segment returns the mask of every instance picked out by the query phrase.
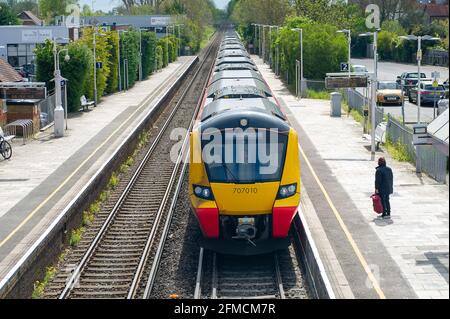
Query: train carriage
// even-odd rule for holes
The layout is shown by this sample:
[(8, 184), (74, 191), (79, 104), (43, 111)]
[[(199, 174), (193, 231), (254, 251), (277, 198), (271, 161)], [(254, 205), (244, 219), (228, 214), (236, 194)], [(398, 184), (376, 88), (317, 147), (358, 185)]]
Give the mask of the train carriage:
[[(297, 133), (290, 125), (267, 84), (250, 58), (245, 56), (235, 57), (224, 56), (217, 60), (202, 104), (200, 113), (190, 137), (190, 151), (189, 190), (192, 209), (199, 222), (204, 237), (202, 243), (205, 248), (224, 253), (242, 255), (251, 255), (265, 253), (286, 247), (289, 243), (288, 233), (300, 201), (300, 169), (298, 139)], [(223, 42), (237, 41), (230, 37)]]

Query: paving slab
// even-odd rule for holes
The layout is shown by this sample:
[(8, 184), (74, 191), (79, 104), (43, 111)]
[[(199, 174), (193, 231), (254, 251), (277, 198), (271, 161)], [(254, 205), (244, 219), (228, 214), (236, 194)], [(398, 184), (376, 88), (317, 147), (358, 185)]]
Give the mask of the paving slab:
[(13, 158), (8, 161), (0, 161), (0, 200), (1, 204), (0, 209), (0, 281), (13, 266), (48, 227), (58, 215), (113, 153), (123, 140), (133, 129), (155, 106), (158, 100), (167, 93), (170, 87), (195, 61), (196, 56), (182, 57), (145, 81), (139, 82), (130, 90), (104, 97), (97, 107), (89, 112), (75, 114), (69, 119), (68, 128), (64, 138), (55, 139), (51, 130), (41, 133), (32, 141), (22, 146), (20, 142), (13, 143)]
[[(308, 220), (309, 224), (320, 223), (327, 237), (317, 241), (318, 247), (331, 245), (355, 298), (449, 298), (448, 272), (449, 248), (449, 189), (448, 185), (441, 185), (425, 175), (418, 176), (412, 164), (396, 162), (383, 150), (377, 153), (377, 157), (384, 156), (394, 171), (395, 183), (395, 192), (391, 199), (393, 210), (391, 221), (379, 219), (373, 212), (370, 196), (374, 191), (374, 181), (376, 162), (371, 161), (370, 142), (363, 137), (361, 125), (345, 114), (340, 118), (330, 118), (330, 102), (321, 100), (296, 99), (260, 58), (253, 56), (261, 72), (276, 96), (294, 127), (298, 130), (302, 152), (302, 181), (318, 218)], [(333, 271), (333, 266), (329, 265), (326, 270)], [(380, 289), (374, 288), (377, 283)]]

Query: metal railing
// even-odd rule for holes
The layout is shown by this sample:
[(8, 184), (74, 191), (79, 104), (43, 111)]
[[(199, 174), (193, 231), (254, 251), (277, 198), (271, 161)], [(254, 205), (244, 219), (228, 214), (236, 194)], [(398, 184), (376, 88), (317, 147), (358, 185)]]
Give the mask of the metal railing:
[[(370, 101), (362, 94), (354, 89), (344, 89), (343, 92), (344, 99), (346, 100), (350, 108), (355, 110), (362, 115), (364, 114), (364, 109), (368, 107)], [(385, 121), (384, 109), (377, 106), (375, 109), (376, 125), (377, 127), (381, 123)]]
[[(418, 146), (419, 148), (418, 156), (420, 156), (420, 165), (419, 170), (427, 174), (438, 182), (441, 183), (446, 183), (448, 162), (448, 157), (435, 148), (435, 147), (431, 145), (429, 146)], [(416, 164), (417, 160), (417, 154), (416, 149), (413, 144), (413, 131), (408, 127), (402, 125), (402, 123), (388, 115), (387, 134), (388, 138), (392, 143), (404, 146), (406, 151), (410, 157)]]
[[(44, 100), (39, 103), (40, 115), (40, 129), (43, 130), (50, 126), (54, 123), (54, 111), (56, 107), (56, 98), (54, 92), (50, 92), (52, 93)], [(62, 107), (67, 111), (67, 97), (65, 93), (65, 88), (63, 85), (62, 90)]]

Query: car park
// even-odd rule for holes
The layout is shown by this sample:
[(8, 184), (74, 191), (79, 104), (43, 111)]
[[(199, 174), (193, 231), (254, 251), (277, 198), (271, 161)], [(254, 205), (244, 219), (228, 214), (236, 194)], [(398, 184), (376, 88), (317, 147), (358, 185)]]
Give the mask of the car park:
[[(405, 95), (409, 95), (409, 93), (410, 89), (416, 86), (418, 82), (418, 72), (404, 72), (402, 75), (397, 77), (397, 83), (401, 86), (403, 86), (403, 89), (405, 93)], [(422, 80), (426, 80), (427, 78), (425, 73), (421, 73), (421, 78)]]

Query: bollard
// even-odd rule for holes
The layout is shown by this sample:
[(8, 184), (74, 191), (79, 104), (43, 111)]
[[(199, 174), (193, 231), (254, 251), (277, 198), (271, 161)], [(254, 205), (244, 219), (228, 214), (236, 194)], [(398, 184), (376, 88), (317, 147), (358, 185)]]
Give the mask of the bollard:
[(338, 92), (335, 92), (331, 93), (331, 109), (330, 116), (333, 117), (341, 117), (341, 110), (342, 98), (342, 94)]

